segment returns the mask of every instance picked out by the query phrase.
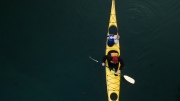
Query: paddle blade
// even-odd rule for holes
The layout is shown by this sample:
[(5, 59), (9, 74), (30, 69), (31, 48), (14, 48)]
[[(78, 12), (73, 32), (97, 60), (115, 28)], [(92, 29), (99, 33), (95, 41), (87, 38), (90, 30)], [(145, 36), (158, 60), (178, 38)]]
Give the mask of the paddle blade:
[(124, 78), (129, 82), (133, 84), (135, 83), (135, 80), (132, 78), (126, 75), (124, 75)]

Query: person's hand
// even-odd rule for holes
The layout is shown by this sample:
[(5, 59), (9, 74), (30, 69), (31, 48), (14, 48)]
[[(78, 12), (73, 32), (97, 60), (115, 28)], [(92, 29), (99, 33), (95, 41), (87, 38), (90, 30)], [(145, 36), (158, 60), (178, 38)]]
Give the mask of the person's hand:
[(117, 72), (115, 73), (120, 74), (121, 72), (121, 70), (117, 70)]
[(105, 63), (102, 63), (102, 66), (105, 66)]

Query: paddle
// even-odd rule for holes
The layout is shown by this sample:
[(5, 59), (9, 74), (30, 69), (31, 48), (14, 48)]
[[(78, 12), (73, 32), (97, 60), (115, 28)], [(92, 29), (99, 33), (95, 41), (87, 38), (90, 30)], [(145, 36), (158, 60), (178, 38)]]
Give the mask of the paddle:
[[(135, 80), (132, 78), (126, 75), (124, 75), (121, 73), (119, 74), (117, 74), (123, 76), (127, 81), (133, 84), (135, 83)], [(96, 60), (89, 56), (89, 58), (98, 63), (103, 64), (97, 60)], [(104, 66), (107, 67), (109, 66)], [(116, 74), (116, 73), (115, 72), (115, 74)]]

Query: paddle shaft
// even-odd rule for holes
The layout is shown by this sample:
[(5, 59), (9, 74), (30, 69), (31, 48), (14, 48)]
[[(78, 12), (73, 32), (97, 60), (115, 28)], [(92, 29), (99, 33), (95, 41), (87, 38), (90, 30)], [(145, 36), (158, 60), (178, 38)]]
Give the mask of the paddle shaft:
[[(127, 81), (133, 84), (135, 83), (135, 80), (132, 78), (126, 75), (124, 75), (120, 73), (119, 74), (115, 73), (113, 74), (115, 74), (123, 76)], [(102, 63), (96, 60), (89, 56), (89, 58), (90, 58), (94, 61), (98, 63), (102, 64)], [(104, 66), (107, 67), (109, 68), (109, 66)]]
[[(96, 60), (89, 56), (89, 58), (90, 58), (94, 61), (102, 65), (102, 62), (100, 62)], [(124, 76), (124, 75), (120, 73), (119, 74), (117, 73), (113, 73), (119, 75)], [(108, 68), (110, 67), (108, 66), (103, 66)]]

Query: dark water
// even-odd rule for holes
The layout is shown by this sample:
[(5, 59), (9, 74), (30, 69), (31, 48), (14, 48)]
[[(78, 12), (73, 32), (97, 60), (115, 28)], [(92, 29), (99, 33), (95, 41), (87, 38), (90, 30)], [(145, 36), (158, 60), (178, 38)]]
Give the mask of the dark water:
[[(0, 101), (107, 101), (107, 97), (105, 75), (105, 69), (98, 64), (92, 61), (87, 57), (90, 55), (99, 61), (105, 53), (105, 44), (111, 4), (110, 0), (57, 0), (32, 0), (28, 1), (18, 0), (14, 0), (10, 1), (6, 0), (1, 0), (0, 3), (0, 83)], [(180, 94), (178, 90), (180, 82), (180, 29), (180, 1), (178, 0), (121, 0), (116, 0), (116, 9), (119, 33), (121, 37), (120, 41), (121, 45), (121, 55), (125, 62), (124, 74), (126, 74), (132, 77), (136, 80), (136, 84), (132, 85), (124, 80), (121, 81), (121, 90), (120, 101), (177, 101)]]

